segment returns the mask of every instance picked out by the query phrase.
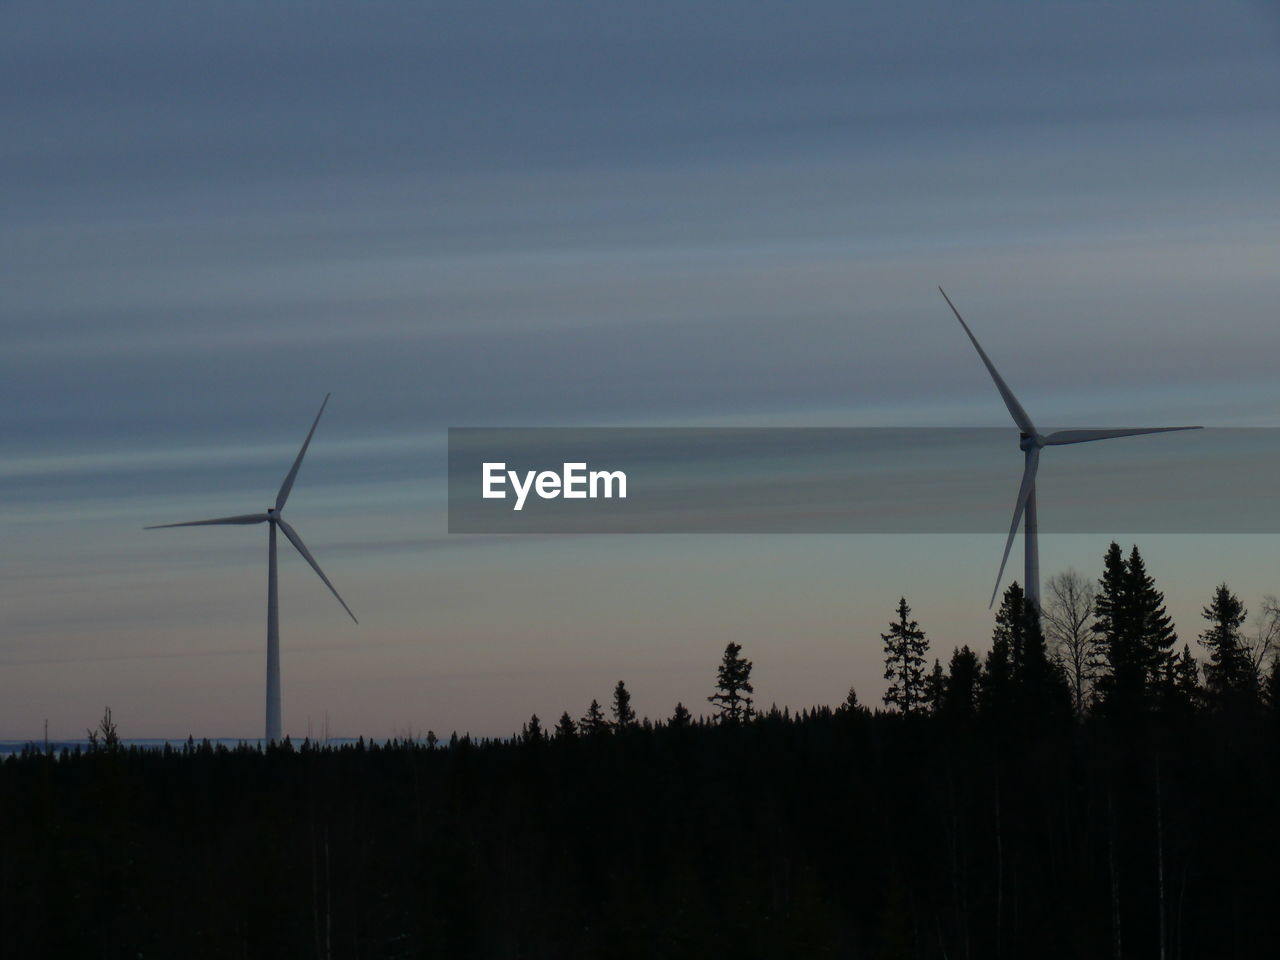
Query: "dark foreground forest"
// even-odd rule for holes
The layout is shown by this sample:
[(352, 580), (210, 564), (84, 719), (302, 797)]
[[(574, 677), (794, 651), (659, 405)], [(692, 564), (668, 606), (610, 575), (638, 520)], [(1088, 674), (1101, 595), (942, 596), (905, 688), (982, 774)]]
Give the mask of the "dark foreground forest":
[(609, 721), (595, 703), (580, 722), (565, 715), (552, 731), (533, 720), (512, 739), (229, 749), (192, 742), (184, 749), (123, 749), (107, 721), (94, 748), (51, 756), (35, 746), (0, 763), (0, 813), (5, 831), (0, 869), (0, 953), (7, 957), (444, 957), (1256, 958), (1280, 956), (1280, 925), (1273, 914), (1280, 860), (1280, 722), (1275, 679), (1251, 665), (1242, 635), (1243, 610), (1223, 587), (1206, 610), (1203, 664), (1176, 650), (1136, 551), (1111, 563), (1090, 606), (1083, 687), (1013, 586), (1005, 596), (989, 653), (981, 660), (964, 648), (930, 674), (924, 639), (904, 600), (884, 640), (892, 710), (872, 712), (856, 702), (799, 713), (751, 710), (750, 666), (735, 643), (725, 650), (709, 719), (636, 720), (620, 683)]

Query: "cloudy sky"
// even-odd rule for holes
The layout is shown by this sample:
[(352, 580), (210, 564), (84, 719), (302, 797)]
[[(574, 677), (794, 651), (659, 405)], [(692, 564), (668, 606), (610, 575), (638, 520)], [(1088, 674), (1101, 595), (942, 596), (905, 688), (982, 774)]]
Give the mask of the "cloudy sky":
[[(883, 689), (879, 634), (903, 592), (938, 648), (985, 643), (1000, 536), (665, 536), (473, 539), (446, 534), (444, 444), (449, 425), (1004, 426), (1000, 401), (934, 287), (945, 285), (1037, 421), (1060, 425), (1280, 426), (1275, 240), (1280, 211), (1280, 16), (1263, 3), (529, 3), (6, 4), (0, 15), (0, 291), (0, 738), (77, 735), (110, 703), (126, 736), (258, 736), (262, 725), (265, 535), (260, 527), (142, 532), (142, 525), (260, 510), (269, 503), (325, 391), (334, 394), (289, 506), (290, 517), (359, 617), (356, 628), (296, 555), (281, 557), (286, 730), (386, 736), (411, 732), (506, 734), (530, 715), (579, 713), (625, 678), (642, 714), (704, 704), (725, 642), (738, 639), (755, 662), (758, 700), (794, 706), (838, 702), (852, 683), (872, 703)], [(1200, 605), (1224, 577), (1252, 607), (1279, 588), (1276, 536), (1143, 536), (1140, 542), (1185, 638), (1194, 642)], [(1045, 574), (1073, 565), (1094, 577), (1107, 535), (1044, 537)], [(1010, 443), (1010, 502), (1020, 465)]]

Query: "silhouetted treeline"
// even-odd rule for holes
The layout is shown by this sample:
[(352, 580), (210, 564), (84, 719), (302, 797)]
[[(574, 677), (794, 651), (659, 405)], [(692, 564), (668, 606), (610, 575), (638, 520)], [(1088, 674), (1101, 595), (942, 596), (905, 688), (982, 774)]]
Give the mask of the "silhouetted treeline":
[(192, 742), (183, 749), (137, 750), (102, 736), (93, 750), (48, 756), (35, 747), (0, 764), (0, 814), (6, 827), (0, 870), (0, 954), (16, 957), (519, 957), (1250, 958), (1280, 955), (1272, 907), (1280, 848), (1280, 713), (1273, 671), (1259, 670), (1241, 603), (1224, 586), (1209, 599), (1199, 646), (1207, 652), (1208, 685), (1201, 685), (1187, 644), (1180, 654), (1136, 550), (1111, 565), (1090, 605), (1088, 667), (1078, 689), (1046, 600), (1045, 629), (1016, 586), (1005, 595), (987, 654), (960, 647), (929, 673), (925, 632), (902, 600), (885, 641), (897, 710), (872, 713), (853, 695), (838, 709), (756, 711), (751, 703), (751, 664), (732, 643), (709, 686), (717, 719), (697, 719), (682, 705), (664, 721), (637, 719), (624, 683), (614, 688), (611, 722), (595, 700), (578, 721), (566, 711), (550, 729), (535, 717), (510, 740), (429, 742), (230, 749)]

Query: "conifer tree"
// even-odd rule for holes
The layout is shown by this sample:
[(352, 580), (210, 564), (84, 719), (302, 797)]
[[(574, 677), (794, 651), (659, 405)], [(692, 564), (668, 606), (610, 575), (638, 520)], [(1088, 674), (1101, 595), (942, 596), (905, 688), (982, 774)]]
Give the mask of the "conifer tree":
[(1206, 687), (1211, 698), (1222, 708), (1256, 697), (1257, 676), (1244, 648), (1241, 628), (1247, 617), (1247, 610), (1224, 582), (1217, 587), (1210, 604), (1203, 609), (1202, 615), (1211, 625), (1200, 635), (1200, 644), (1209, 652), (1209, 659), (1205, 666)]
[(1172, 681), (1169, 687), (1173, 710), (1185, 713), (1195, 710), (1200, 704), (1202, 697), (1199, 666), (1188, 645), (1184, 644), (1182, 655), (1176, 658), (1172, 670)]
[(1117, 705), (1135, 699), (1140, 693), (1140, 675), (1136, 666), (1136, 657), (1129, 647), (1131, 633), (1125, 620), (1128, 583), (1127, 569), (1121, 549), (1113, 540), (1104, 557), (1104, 571), (1100, 580), (1095, 605), (1095, 622), (1092, 629), (1098, 634), (1101, 664), (1096, 690), (1100, 702), (1104, 708), (1114, 711)]
[(839, 712), (854, 712), (861, 709), (857, 694), (855, 688), (851, 686), (845, 699), (839, 708), (837, 708)]
[(527, 743), (540, 743), (543, 739), (543, 732), (540, 721), (537, 715), (533, 714), (529, 722), (522, 726), (522, 740)]
[(883, 698), (886, 705), (895, 706), (905, 714), (915, 713), (926, 704), (926, 689), (924, 663), (928, 648), (927, 638), (916, 621), (909, 619), (910, 609), (904, 597), (900, 599), (897, 611), (898, 619), (890, 624), (889, 632), (881, 635), (885, 650), (885, 679), (891, 682)]
[(1175, 656), (1172, 651), (1177, 639), (1176, 630), (1164, 604), (1164, 596), (1155, 586), (1136, 545), (1131, 550), (1127, 566), (1130, 596), (1134, 605), (1134, 620), (1137, 630), (1137, 647), (1144, 664), (1148, 684), (1152, 683), (1164, 672)]
[(945, 676), (939, 659), (935, 658), (933, 667), (925, 681), (925, 702), (930, 710), (935, 713), (939, 712), (945, 693)]
[(954, 650), (949, 666), (940, 713), (952, 720), (965, 720), (974, 717), (978, 706), (981, 681), (981, 665), (977, 655), (965, 645)]
[(610, 726), (597, 699), (593, 699), (586, 713), (579, 722), (579, 729), (584, 736), (594, 736), (609, 732)]
[(1008, 714), (1012, 698), (1012, 661), (1008, 638), (1003, 631), (997, 628), (993, 635), (992, 645), (986, 656), (979, 689), (979, 701), (984, 715), (997, 718), (1004, 718)]
[(1095, 603), (1095, 622), (1092, 628), (1098, 635), (1101, 662), (1096, 691), (1101, 707), (1114, 715), (1142, 698), (1141, 673), (1136, 652), (1131, 649), (1132, 632), (1126, 619), (1128, 609), (1127, 600), (1128, 585), (1127, 568), (1121, 548), (1113, 540), (1104, 557), (1104, 569)]
[(87, 734), (91, 750), (103, 749), (113, 751), (119, 749), (119, 738), (117, 726), (113, 720), (111, 708), (109, 706), (104, 709), (104, 714), (97, 729), (88, 730)]
[(1017, 722), (1028, 723), (1048, 718), (1061, 719), (1069, 709), (1069, 691), (1061, 668), (1050, 659), (1036, 609), (1027, 602), (1021, 586), (1013, 581), (1006, 590), (996, 617), (996, 624), (993, 636), (993, 650), (1000, 648), (1007, 650), (1009, 695), (1006, 704), (1015, 710)]
[(1153, 694), (1167, 689), (1173, 667), (1171, 650), (1176, 641), (1176, 632), (1165, 608), (1163, 595), (1156, 587), (1135, 544), (1126, 561), (1118, 544), (1112, 541), (1104, 559), (1104, 570), (1095, 604), (1096, 621), (1093, 628), (1097, 634), (1101, 661), (1096, 691), (1104, 710), (1112, 716), (1134, 716), (1148, 709), (1154, 701)]
[(635, 725), (636, 721), (636, 715), (630, 704), (631, 697), (623, 681), (619, 680), (615, 688), (612, 709), (614, 719), (613, 723), (614, 729), (620, 731)]
[(554, 734), (557, 740), (573, 740), (577, 735), (577, 727), (574, 721), (570, 716), (567, 711), (563, 711), (555, 727)]
[(716, 692), (706, 698), (719, 709), (718, 718), (720, 722), (734, 724), (749, 719), (753, 712), (750, 694), (754, 692), (750, 680), (752, 662), (740, 656), (741, 645), (731, 641), (727, 645), (717, 672)]
[(1025, 673), (1028, 663), (1045, 659), (1047, 655), (1037, 616), (1027, 604), (1021, 586), (1015, 581), (1007, 587), (996, 615), (993, 641), (1002, 639), (1009, 655), (1011, 678), (1018, 679)]
[(691, 726), (691, 715), (687, 708), (683, 706), (682, 702), (678, 702), (675, 707), (671, 718), (669, 722), (669, 727), (681, 729)]

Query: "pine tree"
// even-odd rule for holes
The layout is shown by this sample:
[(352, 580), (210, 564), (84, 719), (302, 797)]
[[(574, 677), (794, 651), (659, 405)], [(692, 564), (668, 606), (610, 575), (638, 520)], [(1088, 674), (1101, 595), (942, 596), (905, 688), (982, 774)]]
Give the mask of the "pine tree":
[(630, 704), (631, 697), (623, 681), (619, 680), (615, 688), (612, 709), (614, 719), (613, 724), (615, 730), (620, 731), (635, 725), (636, 721), (636, 715)]
[(925, 704), (926, 696), (924, 665), (929, 643), (916, 621), (909, 619), (910, 609), (904, 597), (900, 599), (897, 611), (898, 619), (890, 624), (889, 633), (881, 635), (885, 650), (885, 679), (891, 683), (883, 698), (886, 705), (898, 707), (905, 714), (915, 713)]
[(596, 736), (608, 732), (611, 728), (597, 699), (593, 699), (586, 713), (579, 722), (579, 729), (584, 736)]
[(1205, 667), (1206, 686), (1209, 694), (1219, 707), (1233, 706), (1256, 697), (1257, 676), (1244, 648), (1241, 628), (1247, 617), (1247, 610), (1224, 582), (1217, 587), (1210, 605), (1203, 608), (1202, 615), (1211, 625), (1200, 635), (1200, 643), (1209, 653), (1209, 660)]
[(719, 709), (718, 720), (723, 723), (735, 724), (751, 718), (753, 712), (750, 694), (754, 692), (750, 680), (752, 662), (740, 656), (741, 645), (731, 641), (727, 645), (717, 672), (716, 692), (706, 698)]
[(681, 702), (678, 702), (675, 707), (671, 718), (669, 722), (670, 727), (679, 729), (688, 728), (691, 724), (691, 715), (687, 708), (685, 708)]
[(574, 721), (565, 710), (556, 725), (554, 732), (556, 740), (571, 740), (576, 738), (577, 734), (577, 727)]

